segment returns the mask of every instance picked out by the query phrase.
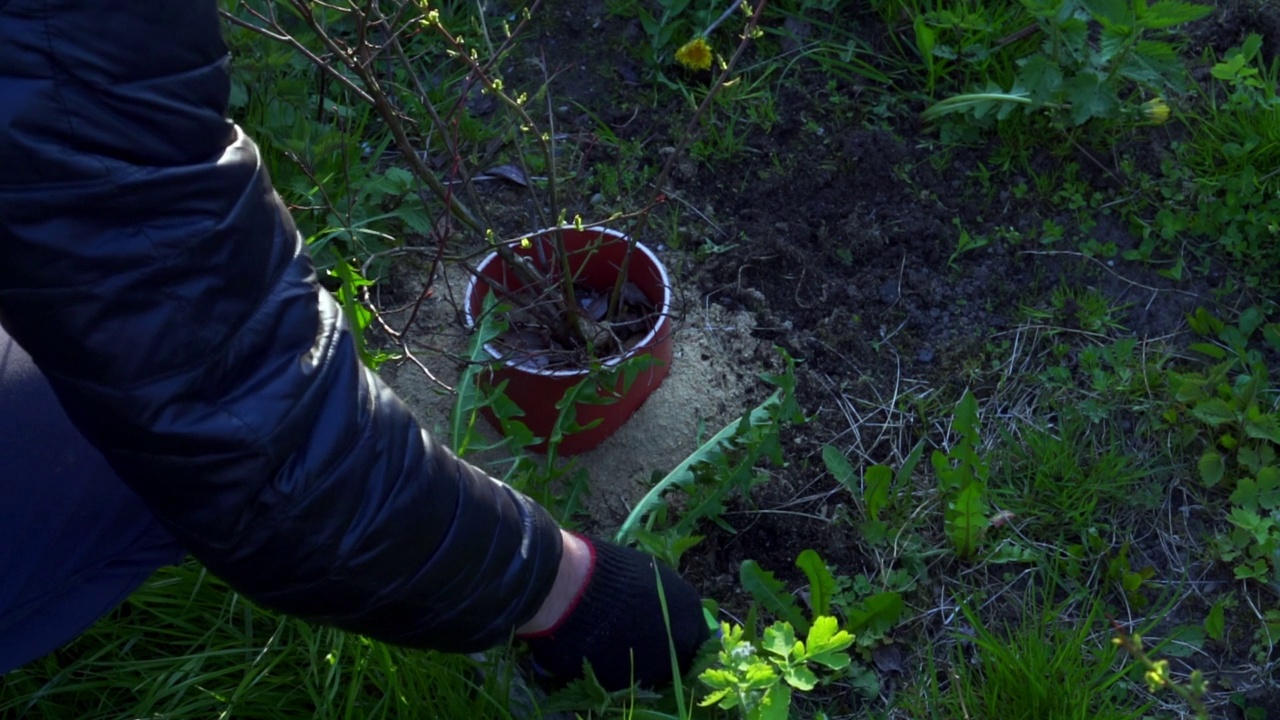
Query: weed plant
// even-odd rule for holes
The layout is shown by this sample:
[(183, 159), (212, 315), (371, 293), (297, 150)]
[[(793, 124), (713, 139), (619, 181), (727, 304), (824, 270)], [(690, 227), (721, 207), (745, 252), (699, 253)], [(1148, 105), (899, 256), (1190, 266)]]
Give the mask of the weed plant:
[(995, 452), (1003, 460), (993, 478), (991, 494), (997, 505), (1026, 521), (1025, 530), (1037, 539), (1058, 543), (1082, 529), (1108, 526), (1134, 508), (1153, 505), (1159, 496), (1144, 482), (1154, 474), (1130, 448), (1116, 422), (1111, 419), (1095, 423), (1076, 410), (1069, 407), (1060, 410), (1053, 425), (1032, 425), (1015, 434), (1007, 430), (1003, 434), (1003, 447)]
[(1170, 166), (1171, 183), (1190, 183), (1195, 212), (1170, 217), (1165, 235), (1175, 240), (1181, 227), (1211, 241), (1219, 252), (1237, 264), (1249, 284), (1270, 295), (1279, 287), (1273, 270), (1280, 266), (1280, 251), (1276, 251), (1280, 228), (1280, 120), (1280, 56), (1268, 63), (1261, 57), (1261, 36), (1253, 34), (1211, 67), (1212, 80), (1205, 85), (1203, 109), (1192, 116), (1194, 135), (1176, 149), (1181, 166)]
[(945, 680), (935, 680), (919, 717), (979, 717), (990, 720), (1126, 720), (1144, 717), (1150, 706), (1136, 703), (1126, 690), (1125, 670), (1119, 667), (1117, 650), (1107, 634), (1097, 635), (1101, 615), (1096, 605), (1083, 617), (1073, 617), (1047, 599), (1027, 598), (1032, 604), (1021, 613), (1021, 621), (1016, 626), (992, 629), (968, 607), (961, 609), (973, 635), (958, 634), (951, 657), (940, 660)]

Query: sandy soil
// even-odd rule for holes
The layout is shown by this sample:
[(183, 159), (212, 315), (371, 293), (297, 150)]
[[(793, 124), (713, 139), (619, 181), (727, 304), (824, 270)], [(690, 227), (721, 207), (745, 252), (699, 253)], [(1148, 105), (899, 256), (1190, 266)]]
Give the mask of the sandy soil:
[[(733, 311), (685, 293), (678, 302), (673, 364), (667, 379), (620, 431), (595, 449), (572, 458), (586, 468), (591, 479), (591, 495), (585, 503), (592, 531), (607, 532), (616, 528), (647, 489), (654, 473), (666, 473), (698, 446), (700, 433), (704, 438), (740, 416), (764, 387), (754, 376), (761, 355), (768, 352), (768, 343), (753, 337), (754, 322), (750, 312)], [(415, 356), (435, 376), (434, 380), (411, 361), (389, 363), (381, 368), (381, 376), (414, 411), (424, 425), (436, 433), (444, 432), (455, 395), (441, 386), (455, 387), (462, 369), (467, 337), (456, 313), (465, 283), (465, 274), (456, 268), (435, 284), (435, 295), (422, 304), (409, 344)], [(483, 453), (469, 458), (497, 476), (502, 476), (504, 456)], [(389, 324), (398, 328), (408, 317), (407, 307), (384, 315)]]

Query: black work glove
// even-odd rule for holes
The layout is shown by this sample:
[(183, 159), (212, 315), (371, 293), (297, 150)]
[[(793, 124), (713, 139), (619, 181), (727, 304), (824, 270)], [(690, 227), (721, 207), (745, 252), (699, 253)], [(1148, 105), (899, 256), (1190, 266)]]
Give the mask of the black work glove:
[[(594, 538), (579, 536), (591, 548), (592, 566), (579, 597), (556, 625), (544, 631), (526, 636), (536, 668), (553, 682), (565, 682), (581, 677), (584, 659), (589, 662), (600, 685), (611, 692), (629, 687), (633, 681), (651, 689), (671, 683), (672, 673), (669, 643), (673, 643), (681, 672), (687, 671), (699, 648), (709, 636), (698, 592), (677, 573), (645, 553)], [(670, 634), (660, 605), (658, 575), (668, 611)]]

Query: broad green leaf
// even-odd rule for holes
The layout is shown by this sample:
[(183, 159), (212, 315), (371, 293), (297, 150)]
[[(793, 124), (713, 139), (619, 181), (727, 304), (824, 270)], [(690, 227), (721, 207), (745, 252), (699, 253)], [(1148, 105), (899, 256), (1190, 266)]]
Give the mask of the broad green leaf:
[(1027, 89), (1033, 102), (1040, 104), (1054, 100), (1062, 90), (1063, 81), (1064, 77), (1060, 66), (1053, 60), (1044, 54), (1038, 53), (1023, 61), (1019, 74), (1019, 84)]
[(809, 624), (800, 609), (794, 596), (787, 592), (783, 583), (775, 578), (772, 573), (763, 569), (753, 560), (748, 559), (743, 562), (740, 568), (740, 582), (750, 595), (765, 608), (799, 631), (804, 632), (808, 630)]
[[(1079, 17), (1069, 16), (1060, 21), (1058, 28), (1060, 41), (1063, 47), (1078, 59), (1082, 59), (1087, 55), (1090, 36), (1090, 25)], [(1053, 39), (1045, 38), (1044, 45), (1046, 54), (1053, 55)], [(1070, 4), (1062, 3), (1064, 10), (1069, 10)]]
[(1258, 508), (1258, 482), (1252, 478), (1240, 478), (1240, 482), (1236, 484), (1234, 491), (1231, 494), (1231, 503), (1239, 506), (1246, 510), (1257, 512)]
[(1140, 19), (1141, 26), (1150, 29), (1164, 29), (1203, 18), (1213, 11), (1213, 6), (1192, 3), (1181, 0), (1163, 0), (1148, 7)]
[(1275, 527), (1275, 520), (1269, 517), (1263, 517), (1251, 509), (1240, 507), (1233, 507), (1228, 516), (1228, 520), (1235, 525), (1251, 535), (1254, 542), (1260, 545), (1269, 541), (1271, 533)]
[(1108, 26), (1128, 24), (1133, 22), (1133, 12), (1129, 0), (1083, 0), (1083, 4), (1090, 14), (1104, 26)]
[(1224, 323), (1218, 318), (1210, 313), (1205, 308), (1201, 307), (1196, 309), (1193, 313), (1188, 314), (1188, 324), (1192, 331), (1201, 336), (1210, 337), (1216, 336), (1224, 328)]
[(1264, 581), (1268, 574), (1267, 562), (1263, 559), (1259, 558), (1250, 563), (1246, 563), (1238, 565), (1234, 568), (1234, 575), (1236, 579), (1245, 580), (1253, 580)]
[[(826, 652), (816, 653), (809, 656), (808, 660), (829, 669), (838, 671), (847, 668), (851, 663), (851, 659), (848, 653), (841, 650), (831, 650)], [(852, 643), (852, 639), (850, 635), (850, 644)]]
[(934, 50), (936, 43), (936, 34), (928, 25), (923, 16), (917, 16), (913, 25), (917, 48), (921, 58), (928, 67), (932, 67), (934, 54)]
[(1227, 351), (1223, 348), (1213, 343), (1192, 343), (1189, 347), (1193, 350), (1201, 353), (1218, 360), (1224, 359), (1227, 355)]
[(979, 483), (972, 483), (961, 490), (949, 505), (949, 520), (946, 524), (946, 530), (956, 549), (957, 555), (963, 559), (969, 559), (975, 555), (989, 524), (986, 504), (983, 497), (983, 489)]
[(1228, 52), (1227, 56), (1232, 57), (1234, 53), (1238, 52), (1238, 56), (1247, 62), (1256, 57), (1262, 46), (1262, 38), (1260, 34), (1256, 33), (1250, 33), (1242, 44), (1238, 48)]
[(1280, 424), (1275, 415), (1268, 414), (1246, 419), (1243, 425), (1245, 435), (1252, 438), (1268, 440), (1280, 445)]
[[(1236, 451), (1236, 459), (1240, 465), (1251, 473), (1256, 475), (1269, 461), (1264, 461), (1261, 452), (1250, 443), (1240, 447)], [(1262, 447), (1269, 449), (1269, 444)]]
[(1236, 409), (1220, 398), (1210, 398), (1195, 404), (1191, 410), (1191, 414), (1198, 419), (1215, 427), (1222, 424), (1236, 422), (1239, 418)]
[(1220, 334), (1220, 339), (1229, 347), (1242, 351), (1246, 346), (1247, 340), (1237, 326), (1226, 326)]
[(647, 34), (651, 36), (656, 36), (659, 31), (659, 24), (655, 18), (646, 10), (642, 8), (637, 8), (637, 12), (642, 26)]
[(789, 720), (789, 708), (791, 700), (791, 688), (784, 683), (776, 683), (765, 694), (758, 709), (759, 715), (750, 716), (755, 720)]
[(1199, 471), (1203, 484), (1208, 487), (1214, 487), (1220, 482), (1223, 476), (1225, 465), (1224, 460), (1221, 454), (1211, 450), (1204, 453), (1199, 460)]
[(1071, 118), (1076, 126), (1082, 125), (1092, 118), (1109, 118), (1119, 111), (1119, 103), (1114, 90), (1105, 80), (1103, 76), (1091, 71), (1083, 71), (1066, 83), (1066, 98), (1070, 105)]
[(953, 423), (953, 429), (961, 435), (968, 442), (971, 447), (976, 447), (979, 443), (980, 424), (978, 418), (978, 407), (976, 399), (972, 392), (967, 389), (956, 408)]
[(1259, 506), (1268, 511), (1275, 511), (1280, 509), (1280, 468), (1273, 466), (1268, 466), (1261, 469), (1257, 474), (1258, 500)]
[(880, 695), (880, 685), (877, 673), (865, 666), (857, 666), (849, 669), (847, 673), (848, 681), (856, 693), (860, 696), (867, 699), (874, 699)]
[(1263, 327), (1263, 337), (1274, 350), (1280, 351), (1280, 323), (1269, 323)]
[(386, 170), (382, 177), (386, 180), (390, 187), (392, 192), (397, 193), (407, 193), (414, 187), (414, 176), (409, 170), (396, 166), (392, 166)]
[(248, 104), (249, 100), (249, 93), (245, 84), (239, 77), (232, 77), (228, 102), (231, 108), (238, 109), (242, 108)]
[(808, 659), (812, 660), (817, 656), (845, 650), (852, 644), (854, 638), (851, 634), (840, 628), (837, 619), (831, 616), (818, 616), (815, 620), (807, 636), (805, 654)]
[(847, 624), (849, 631), (859, 637), (868, 637), (875, 638), (884, 636), (897, 624), (906, 606), (900, 592), (886, 591), (871, 596), (860, 602), (857, 606), (850, 609)]
[(396, 209), (394, 215), (404, 221), (407, 226), (419, 234), (425, 236), (430, 236), (435, 229), (434, 219), (428, 212), (426, 207), (420, 204), (415, 203), (403, 205)]
[(952, 469), (950, 462), (946, 454), (940, 450), (934, 450), (931, 454), (931, 463), (936, 473), (940, 476), (950, 473)]
[(791, 657), (797, 641), (792, 626), (788, 623), (779, 621), (766, 628), (760, 646), (764, 650), (770, 652), (782, 658), (787, 658)]
[(893, 472), (889, 467), (882, 465), (875, 465), (867, 468), (865, 475), (865, 483), (866, 487), (864, 497), (868, 516), (874, 519), (879, 519), (879, 513), (888, 503), (893, 477)]
[(1225, 612), (1226, 598), (1219, 598), (1212, 606), (1204, 622), (1204, 628), (1207, 635), (1212, 639), (1216, 641), (1222, 641), (1225, 634)]
[(775, 669), (771, 664), (764, 662), (755, 662), (748, 667), (744, 677), (746, 686), (750, 689), (758, 689), (766, 687), (776, 682), (777, 675)]
[(1207, 396), (1203, 387), (1207, 380), (1203, 376), (1192, 374), (1181, 374), (1174, 372), (1170, 372), (1170, 382), (1174, 389), (1176, 399), (1181, 402), (1203, 402)]
[(831, 600), (836, 591), (836, 582), (828, 566), (818, 553), (812, 549), (806, 549), (797, 556), (796, 564), (805, 574), (809, 582), (810, 605), (814, 615), (819, 616), (829, 614)]
[(1252, 335), (1263, 322), (1265, 318), (1260, 309), (1256, 306), (1250, 306), (1241, 312), (1237, 321), (1237, 325), (1240, 331), (1246, 338)]
[(1113, 58), (1121, 54), (1131, 39), (1134, 29), (1130, 26), (1117, 26), (1113, 25), (1103, 29), (1099, 41), (1099, 48), (1098, 63), (1103, 64), (1110, 63)]
[(1205, 636), (1205, 630), (1199, 626), (1189, 625), (1182, 625), (1174, 628), (1169, 634), (1167, 642), (1161, 644), (1157, 652), (1162, 656), (1183, 658), (1192, 656), (1203, 647)]
[[(709, 694), (697, 704), (701, 707), (708, 707), (728, 698), (730, 694), (730, 690), (726, 688), (721, 688)], [(706, 672), (699, 678), (706, 683)], [(724, 705), (724, 709), (730, 709), (734, 705)]]
[(733, 687), (736, 683), (737, 678), (734, 673), (726, 669), (713, 667), (705, 670), (699, 675), (699, 679), (709, 686), (715, 689), (728, 688)]
[(1135, 52), (1148, 60), (1161, 63), (1177, 61), (1178, 57), (1176, 48), (1172, 44), (1162, 41), (1144, 40), (1135, 45)]
[(806, 692), (812, 690), (817, 684), (817, 678), (815, 674), (804, 665), (795, 665), (784, 668), (783, 677), (788, 684), (797, 689)]
[(1154, 574), (1154, 570), (1150, 568), (1144, 568), (1137, 572), (1126, 571), (1122, 573), (1120, 580), (1122, 586), (1127, 593), (1134, 593), (1142, 587), (1145, 581), (1150, 579)]
[(839, 483), (855, 495), (859, 492), (856, 481), (856, 471), (845, 455), (833, 446), (827, 445), (822, 448), (822, 458), (827, 469)]
[(1122, 76), (1140, 83), (1158, 87), (1166, 84), (1180, 92), (1185, 91), (1185, 67), (1177, 56), (1172, 46), (1167, 43), (1143, 40), (1138, 42), (1127, 56), (1120, 70)]
[(1211, 75), (1216, 79), (1231, 82), (1236, 81), (1246, 63), (1244, 58), (1237, 56), (1232, 58), (1228, 58), (1225, 62), (1215, 64), (1211, 69)]

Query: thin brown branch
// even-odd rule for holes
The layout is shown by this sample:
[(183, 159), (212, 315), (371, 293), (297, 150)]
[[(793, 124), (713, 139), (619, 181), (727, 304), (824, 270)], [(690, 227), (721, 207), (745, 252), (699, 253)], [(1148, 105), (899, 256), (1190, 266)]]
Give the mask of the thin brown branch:
[[(326, 32), (310, 9), (308, 0), (288, 0), (321, 42), (343, 65), (356, 74), (368, 90), (362, 94), (362, 98), (369, 102), (384, 121), (414, 174), (428, 186), (436, 196), (443, 200), (452, 197), (444, 185), (425, 164), (407, 134), (399, 111), (393, 106), (375, 74), (356, 57), (340, 45)], [(481, 224), (467, 207), (455, 198), (446, 207), (468, 227), (478, 231), (482, 229)]]
[[(654, 182), (655, 190), (654, 200), (650, 207), (654, 206), (664, 198), (666, 182), (681, 155), (698, 132), (700, 121), (710, 107), (715, 97), (727, 82), (738, 62), (753, 39), (768, 0), (759, 0), (744, 30), (741, 41), (733, 54), (713, 83), (679, 137), (674, 150), (668, 157)], [(614, 318), (617, 314), (623, 287), (627, 281), (630, 261), (635, 245), (647, 222), (648, 213), (641, 213), (628, 234), (630, 241), (611, 294), (607, 318)]]
[[(349, 78), (340, 72), (329, 63), (316, 55), (308, 48), (278, 25), (275, 25), (270, 29), (256, 25), (236, 16), (225, 10), (219, 9), (220, 15), (227, 21), (232, 24), (259, 34), (272, 40), (286, 44), (304, 56), (312, 63), (355, 94), (362, 100), (370, 104), (374, 103), (373, 99)], [(251, 9), (249, 11), (265, 21), (266, 19)]]

